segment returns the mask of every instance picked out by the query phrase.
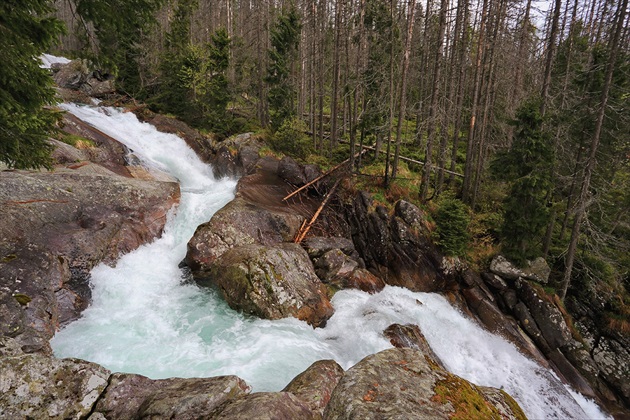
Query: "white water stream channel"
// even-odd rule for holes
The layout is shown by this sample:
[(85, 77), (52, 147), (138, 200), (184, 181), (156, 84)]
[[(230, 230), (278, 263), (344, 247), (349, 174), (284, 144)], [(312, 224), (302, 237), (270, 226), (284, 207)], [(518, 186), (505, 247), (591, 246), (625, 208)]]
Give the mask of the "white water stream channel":
[(96, 362), (113, 371), (137, 373), (153, 378), (180, 377), (205, 377), (234, 374), (246, 380), (257, 391), (278, 391), (316, 360), (333, 358), (346, 370), (367, 355), (392, 347), (380, 332), (393, 323), (411, 323), (419, 325), (433, 349), (450, 371), (477, 384), (503, 388), (519, 402), (529, 418), (606, 418), (596, 405), (566, 388), (548, 371), (522, 355), (510, 343), (485, 331), (458, 312), (441, 295), (411, 292), (401, 288), (389, 287), (374, 295), (352, 290), (338, 292), (332, 300), (336, 311), (325, 329), (315, 329), (294, 318), (272, 321), (250, 318), (231, 310), (214, 291), (201, 288), (184, 278), (178, 265), (185, 255), (187, 242), (199, 224), (209, 220), (214, 213), (232, 199), (236, 181), (227, 179), (215, 180), (210, 167), (201, 162), (183, 140), (174, 135), (161, 133), (149, 124), (139, 122), (133, 113), (124, 113), (112, 108), (80, 107), (64, 103), (64, 109), (128, 146), (145, 166), (168, 172), (179, 180), (182, 192), (180, 205), (169, 218), (162, 237), (120, 258), (115, 267), (100, 265), (91, 272), (92, 302), (80, 319), (60, 330), (50, 342), (57, 357), (75, 357)]

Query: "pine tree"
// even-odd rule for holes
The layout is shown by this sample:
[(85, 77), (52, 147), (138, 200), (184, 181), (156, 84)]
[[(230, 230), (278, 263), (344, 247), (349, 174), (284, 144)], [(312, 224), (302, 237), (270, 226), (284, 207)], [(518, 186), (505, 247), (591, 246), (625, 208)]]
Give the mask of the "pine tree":
[(269, 65), (265, 81), (269, 84), (268, 100), (271, 125), (274, 130), (279, 128), (284, 121), (295, 114), (295, 99), (297, 95), (296, 89), (291, 80), (291, 68), (296, 58), (296, 54), (299, 43), (301, 27), (299, 17), (295, 8), (291, 7), (288, 11), (284, 11), (279, 17), (270, 32), (271, 40), (271, 48), (269, 52)]
[(515, 124), (516, 132), (513, 144), (508, 152), (498, 157), (493, 163), (494, 172), (504, 177), (510, 184), (509, 192), (504, 202), (504, 222), (502, 227), (503, 251), (512, 260), (520, 262), (540, 255), (540, 245), (549, 216), (545, 198), (551, 185), (550, 167), (553, 163), (553, 150), (549, 136), (542, 129), (543, 119), (540, 113), (540, 105), (538, 101), (528, 101), (517, 112)]
[(141, 42), (156, 22), (155, 14), (163, 4), (165, 0), (71, 0), (75, 5), (75, 10), (82, 20), (84, 32), (83, 36), (97, 51), (90, 51), (88, 47), (83, 50), (83, 55), (95, 60), (100, 66), (116, 75), (118, 88), (131, 94), (141, 94), (143, 89), (138, 61), (138, 57), (147, 52), (142, 50)]
[(52, 87), (52, 80), (46, 69), (40, 68), (39, 56), (54, 44), (57, 38), (63, 31), (63, 26), (58, 20), (48, 17), (52, 11), (52, 1), (40, 0), (23, 0), (21, 1), (3, 1), (0, 5), (0, 160), (14, 168), (28, 168), (51, 167), (50, 154), (52, 147), (47, 141), (56, 120), (55, 113), (44, 106), (54, 103), (54, 91)]
[(367, 50), (367, 64), (362, 75), (365, 99), (364, 104), (364, 109), (360, 124), (362, 135), (373, 137), (376, 142), (376, 157), (378, 157), (384, 136), (387, 132), (386, 123), (389, 112), (388, 106), (390, 94), (389, 79), (394, 50), (392, 43), (396, 41), (398, 35), (395, 31), (391, 14), (387, 2), (380, 0), (367, 0), (363, 23), (367, 34), (366, 38)]
[(226, 109), (231, 99), (230, 89), (227, 74), (230, 62), (230, 45), (231, 41), (228, 33), (225, 28), (220, 28), (213, 34), (209, 48), (207, 72), (206, 78), (207, 84), (204, 97), (204, 106), (209, 125), (212, 130), (221, 134), (229, 134), (231, 126), (230, 119), (226, 112)]
[(199, 119), (199, 112), (192, 103), (191, 90), (191, 72), (196, 72), (201, 60), (201, 53), (190, 46), (190, 20), (193, 13), (198, 7), (198, 0), (180, 0), (177, 5), (171, 23), (170, 31), (166, 35), (165, 51), (160, 58), (159, 71), (159, 93), (149, 101), (159, 111), (171, 113), (180, 117), (190, 123)]
[(470, 222), (469, 210), (466, 205), (459, 200), (448, 197), (441, 200), (437, 211), (435, 215), (437, 242), (444, 253), (450, 256), (465, 256), (467, 251), (470, 240), (470, 236), (468, 229)]
[(181, 67), (178, 72), (181, 85), (188, 89), (187, 95), (191, 97), (191, 107), (199, 113), (199, 125), (211, 129), (214, 133), (224, 136), (229, 134), (231, 126), (230, 119), (226, 112), (227, 106), (231, 98), (227, 73), (229, 67), (230, 39), (226, 29), (220, 28), (211, 36), (211, 43), (204, 46), (188, 45), (186, 49), (187, 53)]

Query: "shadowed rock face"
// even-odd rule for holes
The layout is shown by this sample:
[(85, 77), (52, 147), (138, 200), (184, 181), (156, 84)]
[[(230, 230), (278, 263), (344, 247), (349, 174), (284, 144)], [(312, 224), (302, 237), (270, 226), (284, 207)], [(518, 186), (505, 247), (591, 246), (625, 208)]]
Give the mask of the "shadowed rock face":
[(88, 69), (86, 60), (75, 60), (65, 64), (56, 63), (51, 66), (53, 73), (53, 81), (60, 87), (79, 91), (90, 97), (102, 98), (115, 93), (115, 86), (113, 78), (109, 75), (103, 75), (100, 71)]
[(366, 267), (375, 273), (388, 284), (408, 288), (413, 291), (434, 292), (443, 290), (446, 283), (441, 268), (441, 256), (430, 240), (425, 226), (426, 219), (421, 211), (414, 205), (401, 200), (396, 204), (393, 216), (389, 214), (383, 206), (374, 206), (369, 194), (360, 193), (349, 208), (347, 217), (352, 229), (352, 238), (357, 250), (365, 262)]
[(416, 350), (408, 348), (396, 348), (383, 351), (365, 358), (347, 371), (339, 382), (324, 413), (324, 419), (416, 419), (485, 418), (526, 419), (516, 402), (506, 393), (494, 389), (488, 391), (445, 371), (428, 356)]

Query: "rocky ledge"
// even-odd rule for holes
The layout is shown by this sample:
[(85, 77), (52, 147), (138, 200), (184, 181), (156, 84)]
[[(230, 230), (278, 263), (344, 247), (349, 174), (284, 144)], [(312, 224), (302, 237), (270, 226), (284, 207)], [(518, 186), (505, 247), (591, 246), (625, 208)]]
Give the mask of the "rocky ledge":
[(179, 202), (179, 187), (175, 181), (162, 175), (151, 175), (140, 167), (124, 166), (123, 154), (109, 160), (113, 150), (126, 151), (123, 145), (85, 125), (67, 117), (67, 125), (75, 128), (80, 127), (84, 137), (90, 138), (94, 145), (80, 149), (58, 142), (54, 155), (57, 163), (54, 171), (0, 171), (0, 335), (15, 338), (26, 352), (50, 352), (48, 341), (60, 326), (77, 318), (90, 301), (89, 273), (94, 266), (100, 263), (113, 264), (118, 257), (159, 236), (165, 224), (168, 211)]
[(388, 329), (390, 337), (412, 329), (414, 338), (405, 344), (393, 338), (403, 348), (393, 348), (367, 357), (345, 372), (335, 361), (325, 360), (316, 362), (292, 381), (280, 392), (251, 393), (250, 387), (240, 378), (233, 376), (206, 378), (152, 380), (141, 375), (112, 373), (96, 364), (76, 359), (57, 359), (38, 354), (25, 354), (15, 340), (7, 337), (0, 338), (0, 418), (107, 419), (149, 418), (156, 419), (308, 419), (481, 418), (525, 419), (523, 412), (509, 395), (498, 389), (477, 386), (446, 371), (430, 351), (424, 338), (416, 326), (395, 326)]

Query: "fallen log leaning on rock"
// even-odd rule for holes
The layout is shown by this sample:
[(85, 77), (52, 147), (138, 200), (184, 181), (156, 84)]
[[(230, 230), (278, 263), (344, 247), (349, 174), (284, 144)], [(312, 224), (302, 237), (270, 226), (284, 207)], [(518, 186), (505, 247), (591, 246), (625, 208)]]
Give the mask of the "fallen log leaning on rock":
[(304, 238), (308, 232), (319, 216), (321, 212), (327, 204), (332, 196), (333, 196), (335, 191), (339, 184), (340, 180), (338, 179), (333, 186), (324, 200), (315, 213), (307, 225), (303, 223), (294, 240), (295, 243), (300, 243)]

